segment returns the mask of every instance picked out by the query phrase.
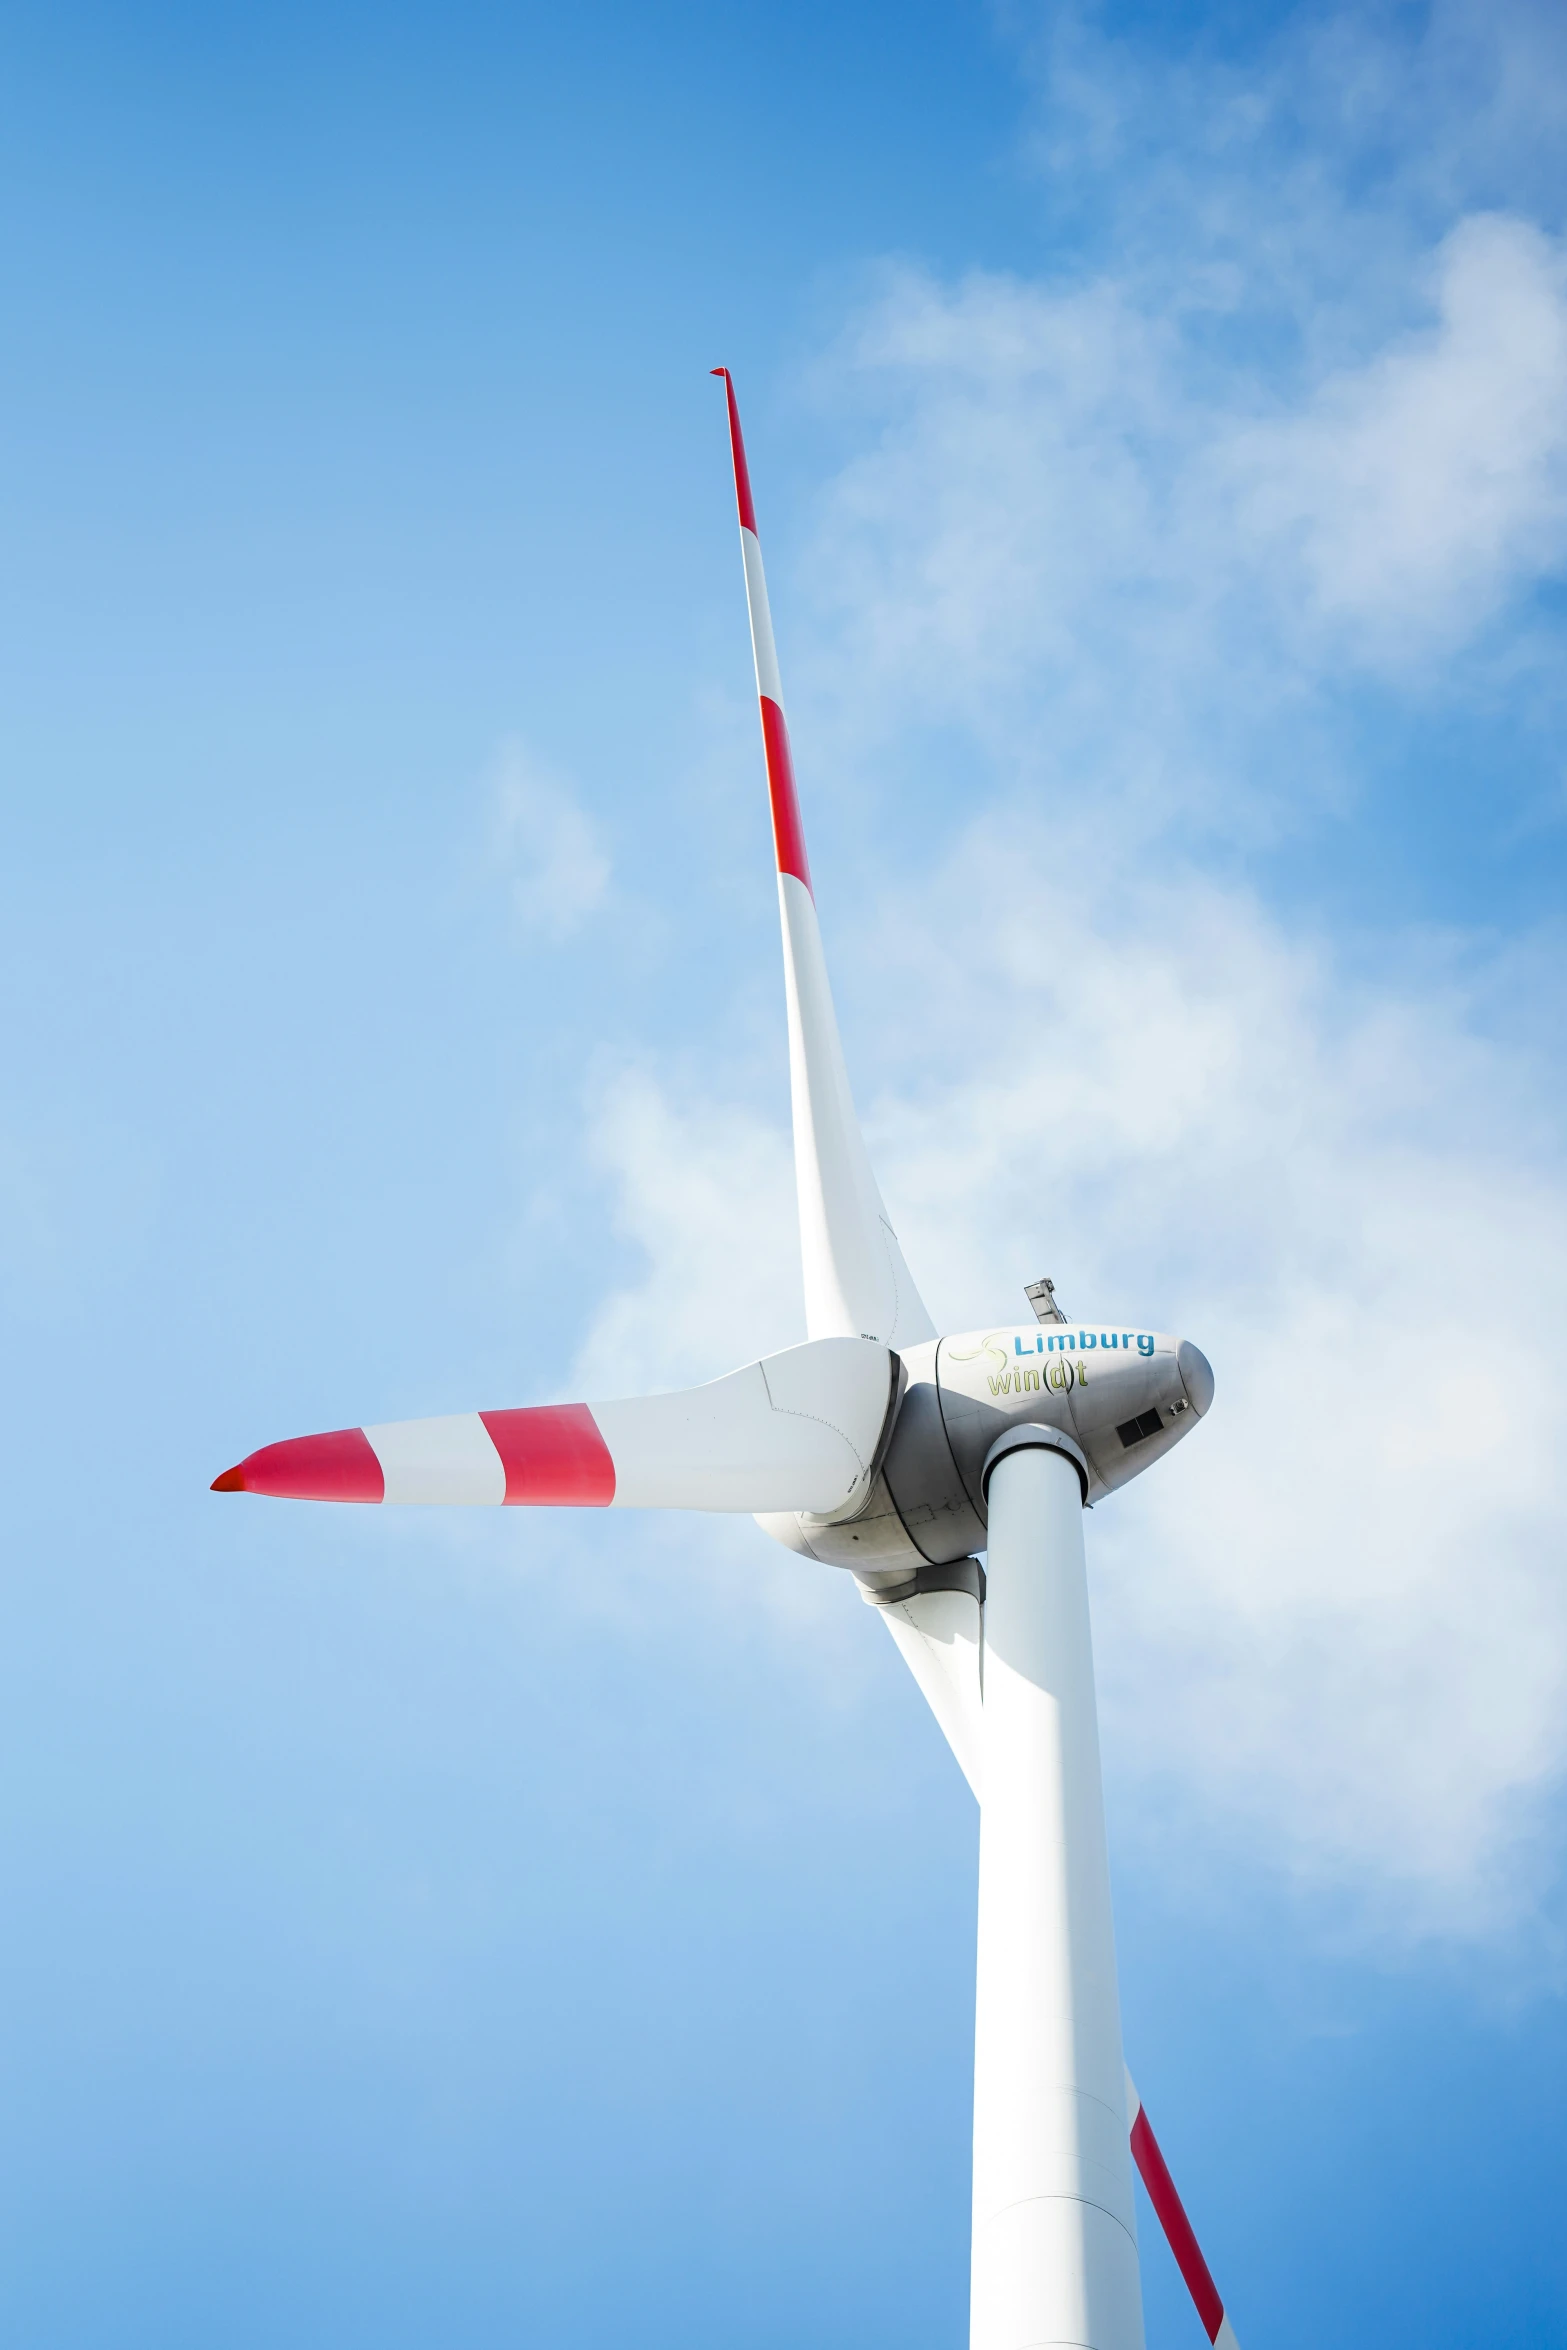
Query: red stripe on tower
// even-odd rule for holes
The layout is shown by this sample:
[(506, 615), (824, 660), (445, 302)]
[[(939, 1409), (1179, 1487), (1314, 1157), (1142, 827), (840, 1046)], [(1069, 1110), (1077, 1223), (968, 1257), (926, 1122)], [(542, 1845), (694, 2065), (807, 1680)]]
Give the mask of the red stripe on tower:
[(757, 526), (746, 457), (737, 404), (731, 377), (726, 367), (712, 369), (712, 374), (722, 379), (725, 385), (740, 526), (755, 532)]
[(1224, 2318), (1223, 2305), (1145, 2113), (1140, 2109), (1130, 2132), (1131, 2149), (1143, 2182), (1211, 2343), (1216, 2343)]
[(214, 1481), (212, 1491), (242, 1491), (277, 1497), (339, 1502), (380, 1503), (384, 1497), (383, 1468), (362, 1429), (352, 1428), (287, 1440), (262, 1448)]
[(608, 1507), (615, 1495), (616, 1475), (613, 1460), (589, 1408), (584, 1403), (483, 1412), (480, 1416), (502, 1462), (506, 1476), (505, 1503), (511, 1505)]
[(814, 897), (800, 816), (786, 719), (782, 707), (764, 695), (760, 704), (771, 811), (778, 870), (795, 876)]

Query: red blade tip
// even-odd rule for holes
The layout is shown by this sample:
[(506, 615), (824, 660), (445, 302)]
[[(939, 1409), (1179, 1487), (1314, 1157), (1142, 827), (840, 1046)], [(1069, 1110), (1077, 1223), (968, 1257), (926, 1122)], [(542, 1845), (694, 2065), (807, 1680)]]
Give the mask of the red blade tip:
[(210, 1488), (214, 1492), (237, 1492), (247, 1490), (242, 1466), (236, 1466), (227, 1470), (214, 1480)]

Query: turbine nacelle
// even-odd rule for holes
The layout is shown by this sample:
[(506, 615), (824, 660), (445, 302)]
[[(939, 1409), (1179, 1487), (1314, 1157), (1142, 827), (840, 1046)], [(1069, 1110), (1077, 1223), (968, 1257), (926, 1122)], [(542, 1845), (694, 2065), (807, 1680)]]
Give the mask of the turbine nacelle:
[(1079, 1457), (1086, 1503), (1125, 1484), (1172, 1449), (1207, 1411), (1215, 1391), (1211, 1367), (1196, 1345), (1168, 1334), (1125, 1325), (1073, 1322), (1000, 1327), (929, 1341), (901, 1350), (904, 1389), (892, 1413), (869, 1494), (852, 1515), (771, 1514), (758, 1519), (768, 1533), (794, 1551), (874, 1576), (948, 1566), (985, 1547), (988, 1517), (983, 1474), (992, 1447), (1006, 1431), (1026, 1422), (1057, 1430)]

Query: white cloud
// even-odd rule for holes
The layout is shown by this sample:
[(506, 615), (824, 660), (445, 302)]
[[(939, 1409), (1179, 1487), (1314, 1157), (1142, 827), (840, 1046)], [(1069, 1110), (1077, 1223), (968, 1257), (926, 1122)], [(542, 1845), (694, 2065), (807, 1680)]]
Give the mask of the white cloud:
[(1298, 721), (1356, 669), (1426, 669), (1476, 641), (1514, 604), (1567, 565), (1567, 270), (1559, 244), (1523, 220), (1473, 216), (1409, 266), (1404, 294), (1434, 293), (1436, 325), (1410, 330), (1401, 311), (1355, 366), (1331, 366), (1264, 398), (1248, 365), (1215, 373), (1178, 304), (1114, 276), (1067, 288), (972, 272), (954, 285), (900, 270), (837, 352), (828, 382), (874, 404), (875, 438), (833, 485), (810, 570), (832, 586), (823, 646), (806, 677), (831, 715), (840, 759), (933, 724), (958, 724), (1002, 771), (1017, 775), (1045, 754), (1163, 822), (1177, 775), (1183, 806), (1267, 821), (1255, 776), (1268, 773), (1280, 804), (1323, 791)]
[(632, 1392), (692, 1384), (802, 1340), (805, 1335), (791, 1151), (787, 1137), (750, 1112), (706, 1099), (677, 1105), (649, 1072), (630, 1070), (608, 1085), (598, 1102), (590, 1137), (591, 1156), (615, 1184), (616, 1230), (643, 1252), (645, 1274), (610, 1294), (594, 1318), (580, 1357), (579, 1377), (603, 1394), (606, 1363), (622, 1365)]
[(1435, 259), (1437, 326), (1396, 340), (1361, 368), (1333, 373), (1317, 388), (1304, 412), (1236, 433), (1226, 453), (1240, 487), (1241, 515), (1266, 554), (1296, 551), (1308, 597), (1323, 615), (1366, 631), (1383, 654), (1460, 644), (1488, 621), (1513, 589), (1559, 568), (1567, 557), (1567, 271), (1560, 246), (1527, 221), (1483, 214), (1463, 220), (1444, 241)]
[(538, 763), (519, 744), (508, 744), (496, 763), (490, 786), (492, 856), (507, 878), (513, 907), (529, 939), (555, 945), (571, 935), (606, 898), (611, 870), (599, 828), (580, 803), (570, 783)]
[[(830, 587), (834, 674), (846, 681), (846, 725), (958, 718), (999, 749), (1020, 703), (1044, 684), (1072, 710), (1103, 687), (1084, 650), (1100, 640), (1111, 612), (1131, 631), (1130, 653), (1150, 632), (1163, 642), (1179, 596), (1190, 597), (1192, 550), (1178, 551), (1172, 537), (1169, 495), (1194, 434), (1168, 329), (1112, 280), (1059, 290), (977, 271), (949, 288), (923, 272), (900, 270), (847, 338), (828, 377), (835, 398), (845, 384), (875, 406), (875, 442), (836, 482), (809, 570)], [(1199, 570), (1211, 560), (1206, 531), (1195, 550)]]

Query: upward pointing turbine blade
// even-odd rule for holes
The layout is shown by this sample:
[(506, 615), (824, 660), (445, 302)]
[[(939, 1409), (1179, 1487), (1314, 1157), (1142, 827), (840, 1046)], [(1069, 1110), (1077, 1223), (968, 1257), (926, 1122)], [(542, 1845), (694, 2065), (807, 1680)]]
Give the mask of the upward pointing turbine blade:
[(803, 834), (747, 463), (733, 385), (727, 369), (715, 369), (725, 383), (742, 547), (777, 863), (788, 1013), (796, 1180), (809, 1337), (865, 1336), (899, 1349), (937, 1335), (913, 1282), (877, 1187), (854, 1110), (822, 947)]

